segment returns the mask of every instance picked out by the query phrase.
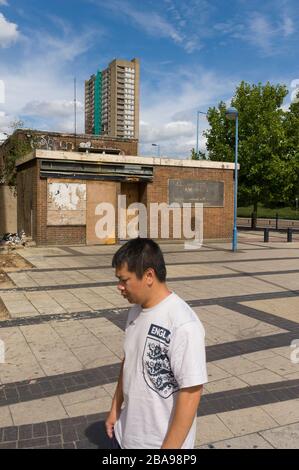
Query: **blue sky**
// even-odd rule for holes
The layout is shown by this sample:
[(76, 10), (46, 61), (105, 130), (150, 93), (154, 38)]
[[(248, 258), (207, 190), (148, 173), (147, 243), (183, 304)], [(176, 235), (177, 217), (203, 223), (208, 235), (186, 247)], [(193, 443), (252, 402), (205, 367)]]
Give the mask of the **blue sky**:
[[(21, 118), (26, 126), (46, 130), (73, 131), (73, 76), (77, 77), (79, 131), (84, 129), (84, 80), (97, 70), (106, 67), (113, 58), (140, 58), (141, 66), (140, 153), (146, 155), (155, 154), (156, 150), (151, 144), (159, 143), (162, 155), (186, 158), (196, 143), (196, 109), (206, 111), (209, 106), (217, 105), (220, 100), (229, 101), (238, 83), (243, 80), (253, 83), (262, 82), (285, 83), (292, 93), (292, 81), (299, 79), (298, 62), (298, 29), (299, 9), (297, 0), (226, 0), (191, 0), (187, 1), (177, 0), (108, 0), (51, 0), (46, 3), (35, 0), (0, 0), (0, 79), (5, 83), (5, 102), (0, 98), (0, 131), (9, 131), (9, 122)], [(204, 149), (203, 129), (208, 126), (204, 115), (200, 119), (200, 148)], [(287, 97), (285, 107), (290, 102)]]

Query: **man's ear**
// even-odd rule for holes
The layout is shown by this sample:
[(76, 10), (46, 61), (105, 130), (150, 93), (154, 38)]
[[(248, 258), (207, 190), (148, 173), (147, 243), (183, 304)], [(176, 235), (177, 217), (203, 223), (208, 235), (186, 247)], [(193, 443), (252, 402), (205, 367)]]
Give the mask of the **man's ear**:
[(150, 286), (152, 285), (156, 276), (155, 272), (153, 268), (149, 268), (145, 271), (144, 276), (145, 274), (147, 284)]

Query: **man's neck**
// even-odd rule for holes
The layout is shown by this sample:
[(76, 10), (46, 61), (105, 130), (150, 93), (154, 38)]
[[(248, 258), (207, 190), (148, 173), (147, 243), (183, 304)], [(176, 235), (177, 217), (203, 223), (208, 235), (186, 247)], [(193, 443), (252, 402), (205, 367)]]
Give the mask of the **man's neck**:
[(157, 289), (155, 289), (155, 294), (143, 304), (142, 303), (142, 308), (151, 308), (157, 305), (172, 293), (167, 287), (165, 283), (162, 286)]

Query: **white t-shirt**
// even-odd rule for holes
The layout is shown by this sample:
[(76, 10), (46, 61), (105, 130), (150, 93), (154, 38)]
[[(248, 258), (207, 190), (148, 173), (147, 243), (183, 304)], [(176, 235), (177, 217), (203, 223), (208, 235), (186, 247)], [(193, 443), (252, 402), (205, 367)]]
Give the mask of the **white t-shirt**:
[[(139, 305), (134, 305), (129, 312), (124, 345), (125, 359), (123, 373), (123, 389), (124, 401), (119, 420), (115, 423), (115, 436), (123, 449), (160, 449), (166, 435), (174, 409), (179, 389), (203, 384), (207, 382), (207, 376), (204, 338), (205, 334), (203, 326), (194, 311), (176, 293), (172, 293), (157, 305), (151, 308), (144, 309)], [(193, 449), (196, 431), (196, 417), (183, 445), (181, 449)]]

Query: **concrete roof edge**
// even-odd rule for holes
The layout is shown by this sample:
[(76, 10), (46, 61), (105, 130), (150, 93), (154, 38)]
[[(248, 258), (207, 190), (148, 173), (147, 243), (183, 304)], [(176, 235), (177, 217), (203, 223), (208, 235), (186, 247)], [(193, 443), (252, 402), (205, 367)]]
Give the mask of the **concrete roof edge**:
[(36, 158), (36, 151), (35, 149), (25, 155), (20, 159), (17, 160), (16, 165), (17, 166), (19, 166), (23, 164)]
[(93, 153), (44, 150), (37, 149), (33, 152), (32, 152), (17, 162), (17, 167), (35, 158), (40, 159), (70, 160), (75, 161), (81, 161), (95, 163), (107, 162), (108, 163), (120, 163), (137, 164), (159, 166), (168, 166), (215, 169), (234, 170), (234, 163), (230, 162), (199, 160), (174, 159), (163, 157), (159, 158), (150, 156), (146, 157), (121, 155), (112, 155), (104, 153)]

